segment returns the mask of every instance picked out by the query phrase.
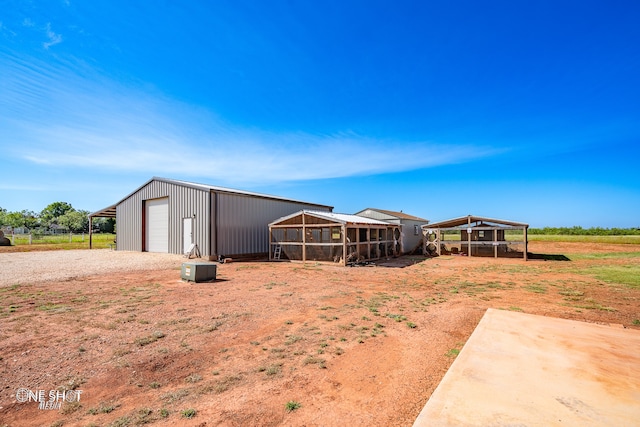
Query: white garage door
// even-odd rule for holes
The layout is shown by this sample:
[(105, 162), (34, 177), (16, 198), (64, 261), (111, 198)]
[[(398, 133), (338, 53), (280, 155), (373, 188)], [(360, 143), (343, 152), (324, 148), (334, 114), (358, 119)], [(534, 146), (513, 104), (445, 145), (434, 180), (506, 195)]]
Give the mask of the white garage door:
[(160, 198), (162, 199), (146, 200), (146, 230), (145, 234), (146, 238), (145, 247), (148, 252), (153, 252), (168, 253), (169, 243), (169, 237), (168, 198)]

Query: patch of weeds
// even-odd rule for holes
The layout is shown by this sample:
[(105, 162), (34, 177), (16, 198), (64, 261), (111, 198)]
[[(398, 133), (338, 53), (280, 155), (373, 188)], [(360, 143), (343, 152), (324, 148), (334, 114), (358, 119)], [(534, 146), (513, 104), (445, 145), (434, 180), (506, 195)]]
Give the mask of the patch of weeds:
[(371, 319), (366, 316), (362, 316), (362, 317), (361, 319), (365, 321), (370, 321)]
[(161, 387), (161, 384), (158, 382), (154, 381), (149, 384), (149, 387), (153, 389), (157, 389)]
[(111, 403), (101, 403), (98, 407), (90, 408), (88, 411), (89, 414), (93, 415), (110, 413), (116, 409), (120, 406), (119, 404)]
[(340, 356), (338, 355), (342, 355), (344, 352), (344, 351), (341, 347), (336, 347), (334, 350), (334, 354)]
[(407, 327), (408, 327), (412, 329), (416, 328), (418, 326), (414, 323), (409, 321), (407, 322), (406, 323)]
[(539, 285), (541, 284), (535, 285), (537, 284), (531, 284), (533, 285), (529, 285), (525, 286), (525, 289), (531, 292), (538, 293), (546, 293), (547, 291), (547, 287), (544, 285)]
[(202, 376), (198, 374), (194, 373), (186, 377), (185, 380), (188, 383), (196, 383), (202, 380)]
[(136, 339), (135, 342), (138, 346), (145, 346), (151, 344), (164, 337), (165, 337), (165, 334), (161, 331), (155, 331), (154, 333), (149, 336)]
[(513, 306), (509, 307), (510, 312), (511, 311), (522, 312), (524, 311), (522, 308), (514, 306)]
[(287, 340), (283, 343), (286, 345), (291, 345), (299, 341), (303, 340), (303, 336), (291, 335), (287, 337)]
[(460, 351), (460, 349), (455, 348), (451, 348), (446, 354), (447, 357), (456, 357), (459, 355)]
[(183, 399), (187, 396), (189, 395), (189, 390), (185, 389), (179, 389), (179, 390), (168, 392), (162, 395), (161, 398), (163, 400), (170, 404), (176, 402), (177, 402)]
[(267, 366), (263, 366), (259, 368), (259, 372), (264, 372), (266, 376), (271, 376), (276, 375), (280, 373), (282, 368), (283, 363), (276, 363), (278, 364), (274, 364)]
[(196, 416), (197, 415), (197, 411), (195, 409), (191, 408), (181, 411), (181, 416), (184, 418), (190, 419)]
[(108, 424), (108, 427), (124, 427), (129, 425), (131, 421), (130, 417), (126, 416), (123, 416), (113, 421), (112, 423)]
[(86, 382), (86, 379), (82, 377), (70, 375), (66, 377), (66, 383), (59, 386), (57, 388), (58, 391), (64, 391), (75, 390), (80, 387), (80, 386)]
[(153, 414), (153, 410), (149, 408), (141, 408), (136, 412), (135, 417), (133, 421), (135, 425), (147, 424), (152, 422), (156, 420), (156, 418)]
[(584, 300), (585, 304), (575, 305), (573, 307), (591, 310), (598, 310), (611, 312), (615, 312), (617, 310), (612, 307), (604, 306), (593, 299), (589, 298)]
[(162, 418), (166, 418), (170, 415), (170, 411), (168, 409), (164, 408), (162, 408), (159, 412), (160, 417)]
[(291, 412), (296, 410), (298, 409), (302, 406), (301, 403), (291, 400), (293, 401), (288, 401), (285, 405), (285, 409), (287, 412)]
[(326, 368), (326, 361), (325, 359), (313, 356), (309, 356), (303, 360), (303, 365), (316, 364), (319, 368), (324, 369)]
[(239, 383), (243, 378), (239, 375), (229, 375), (216, 383), (213, 388), (213, 391), (217, 393), (221, 393), (228, 390), (233, 386)]
[(52, 423), (50, 427), (62, 427), (64, 425), (64, 421), (60, 420), (57, 421), (53, 423)]
[(77, 402), (65, 402), (61, 408), (60, 411), (62, 414), (67, 415), (71, 414), (76, 412), (82, 408), (82, 406), (79, 402), (75, 401)]
[(334, 307), (330, 306), (322, 306), (324, 307), (320, 307), (319, 310), (325, 310), (334, 309)]
[(215, 323), (206, 328), (207, 333), (208, 332), (212, 332), (216, 330), (225, 323), (221, 321), (216, 321)]
[(391, 318), (397, 322), (407, 321), (405, 320), (407, 320), (406, 316), (397, 314), (393, 314), (389, 313), (391, 314), (387, 314), (387, 317)]
[(633, 325), (640, 326), (640, 319), (634, 319), (632, 323)]
[(459, 289), (457, 287), (453, 287), (448, 291), (453, 294), (457, 294), (459, 293)]
[(581, 300), (584, 295), (584, 292), (573, 289), (566, 289), (566, 288), (559, 291), (560, 295), (564, 296), (564, 300), (569, 301), (577, 301)]
[(49, 302), (45, 304), (38, 307), (38, 310), (55, 313), (59, 313), (66, 312), (72, 310), (71, 307), (61, 304), (49, 303)]

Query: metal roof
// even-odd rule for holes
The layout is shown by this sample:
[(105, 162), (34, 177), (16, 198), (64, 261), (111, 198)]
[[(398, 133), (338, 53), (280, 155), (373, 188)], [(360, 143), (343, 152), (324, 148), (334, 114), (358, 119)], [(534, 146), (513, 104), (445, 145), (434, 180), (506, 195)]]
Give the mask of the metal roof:
[(518, 227), (529, 227), (529, 224), (511, 221), (470, 215), (424, 225), (421, 227), (427, 229), (436, 228), (443, 228), (463, 226), (473, 223), (490, 223)]
[(416, 221), (429, 222), (426, 219), (407, 214), (401, 211), (399, 212), (393, 211), (374, 208), (366, 208), (356, 213), (355, 215), (358, 215), (368, 210), (374, 211), (400, 219), (412, 220)]
[(191, 182), (165, 178), (159, 177), (152, 177), (151, 179), (130, 193), (115, 204), (92, 214), (89, 216), (103, 216), (112, 217), (109, 215), (99, 215), (103, 213), (110, 213), (113, 208), (113, 217), (115, 217), (115, 207), (152, 182), (156, 181), (203, 190), (204, 191), (212, 191), (216, 192), (249, 196), (304, 204), (326, 208), (333, 209), (333, 206), (301, 201), (282, 197), (246, 191), (210, 185)]
[(310, 215), (318, 218), (343, 224), (353, 224), (395, 226), (398, 225), (361, 216), (349, 214), (343, 214), (330, 212), (307, 210), (302, 210), (297, 212), (280, 218), (270, 223), (269, 226), (275, 225), (278, 223), (302, 214)]
[(99, 217), (116, 218), (116, 205), (112, 205), (110, 206), (90, 214), (89, 215), (90, 218), (95, 217)]

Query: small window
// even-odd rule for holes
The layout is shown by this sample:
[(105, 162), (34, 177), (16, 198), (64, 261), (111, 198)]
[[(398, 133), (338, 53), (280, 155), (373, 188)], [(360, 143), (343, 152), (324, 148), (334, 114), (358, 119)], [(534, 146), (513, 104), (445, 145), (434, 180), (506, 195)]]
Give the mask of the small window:
[(419, 234), (420, 228), (418, 225), (414, 225), (414, 235), (418, 236), (420, 233)]
[(484, 238), (485, 237), (484, 230), (480, 230), (478, 231), (478, 235), (480, 238)]

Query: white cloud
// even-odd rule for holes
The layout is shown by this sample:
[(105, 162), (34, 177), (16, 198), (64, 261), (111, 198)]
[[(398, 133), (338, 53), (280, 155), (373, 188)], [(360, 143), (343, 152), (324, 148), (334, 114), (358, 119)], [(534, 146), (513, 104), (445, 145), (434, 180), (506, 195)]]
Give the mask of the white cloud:
[(0, 99), (0, 127), (5, 129), (5, 138), (11, 138), (12, 156), (20, 158), (32, 165), (112, 172), (146, 172), (151, 175), (170, 176), (196, 176), (234, 183), (264, 183), (341, 177), (403, 171), (461, 162), (495, 154), (491, 148), (468, 145), (445, 144), (429, 141), (395, 141), (347, 132), (318, 135), (299, 131), (276, 133), (246, 128), (224, 122), (208, 111), (115, 83), (86, 69), (81, 74), (93, 77), (82, 79), (69, 69), (82, 69), (82, 64), (57, 68), (27, 60), (14, 59), (9, 65), (0, 63), (0, 73), (12, 76), (6, 83), (7, 92)]
[(46, 29), (46, 33), (49, 40), (48, 41), (43, 43), (43, 45), (45, 49), (49, 49), (49, 47), (53, 46), (62, 42), (63, 40), (62, 35), (58, 34), (51, 30), (51, 24), (47, 22), (45, 29)]

